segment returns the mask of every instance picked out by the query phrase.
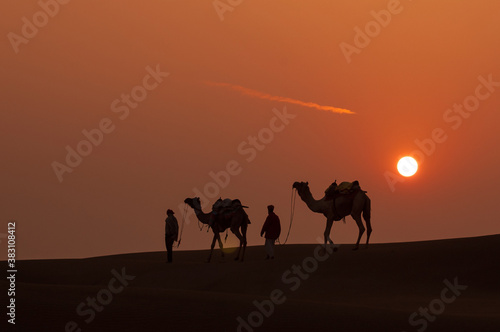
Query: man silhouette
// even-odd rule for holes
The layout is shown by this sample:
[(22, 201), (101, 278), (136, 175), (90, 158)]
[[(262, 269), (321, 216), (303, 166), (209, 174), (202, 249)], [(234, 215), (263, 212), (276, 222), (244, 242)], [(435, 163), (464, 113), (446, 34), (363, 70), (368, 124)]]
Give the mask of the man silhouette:
[(165, 243), (167, 251), (167, 263), (171, 263), (172, 259), (173, 243), (178, 240), (178, 224), (177, 220), (174, 215), (174, 212), (169, 208), (166, 213), (167, 213), (167, 217), (165, 220)]
[(265, 246), (267, 254), (266, 259), (274, 259), (274, 246), (276, 239), (278, 239), (281, 231), (280, 220), (278, 216), (274, 212), (274, 206), (272, 205), (267, 206), (268, 211), (268, 215), (262, 228), (261, 233), (261, 238), (265, 232), (266, 241), (265, 242)]

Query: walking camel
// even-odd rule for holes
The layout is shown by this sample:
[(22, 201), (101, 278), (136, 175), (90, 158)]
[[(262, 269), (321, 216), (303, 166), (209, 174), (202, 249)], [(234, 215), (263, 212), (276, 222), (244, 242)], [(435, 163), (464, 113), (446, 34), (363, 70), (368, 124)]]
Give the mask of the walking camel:
[(349, 215), (354, 219), (358, 227), (359, 232), (356, 244), (353, 250), (358, 250), (360, 240), (365, 230), (361, 217), (362, 213), (366, 223), (367, 237), (366, 247), (368, 245), (372, 229), (370, 220), (371, 216), (371, 201), (364, 191), (360, 190), (352, 194), (344, 195), (338, 195), (334, 200), (326, 200), (325, 197), (319, 200), (314, 199), (309, 188), (308, 182), (295, 182), (293, 185), (302, 200), (304, 201), (311, 211), (322, 214), (327, 218), (326, 223), (326, 227), (324, 233), (324, 242), (325, 250), (328, 241), (333, 247), (333, 242), (330, 237), (331, 228), (334, 220), (339, 220)]
[[(190, 206), (194, 210), (197, 217), (200, 222), (209, 226), (212, 230), (214, 234), (209, 255), (207, 262), (210, 262), (215, 245), (216, 239), (219, 243), (222, 257), (224, 257), (223, 249), (223, 245), (219, 234), (223, 232), (228, 228), (236, 235), (240, 242), (237, 254), (235, 260), (244, 261), (244, 255), (247, 243), (246, 236), (247, 229), (250, 222), (248, 216), (244, 210), (239, 200), (234, 200), (235, 204), (235, 210), (225, 215), (224, 214), (214, 217), (212, 213), (203, 213), (199, 196), (193, 198), (187, 198), (183, 201)], [(211, 218), (214, 218), (212, 224), (211, 222)]]

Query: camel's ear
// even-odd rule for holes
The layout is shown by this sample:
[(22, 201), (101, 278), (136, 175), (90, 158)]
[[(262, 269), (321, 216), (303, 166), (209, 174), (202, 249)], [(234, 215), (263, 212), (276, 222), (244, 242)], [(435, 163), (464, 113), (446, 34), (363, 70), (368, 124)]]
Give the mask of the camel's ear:
[(308, 185), (308, 182), (306, 182), (306, 185)]

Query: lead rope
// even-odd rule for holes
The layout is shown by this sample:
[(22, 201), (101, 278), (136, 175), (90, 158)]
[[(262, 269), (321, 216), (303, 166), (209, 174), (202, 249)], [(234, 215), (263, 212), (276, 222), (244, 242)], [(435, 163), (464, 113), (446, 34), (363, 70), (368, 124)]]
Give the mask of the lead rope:
[(184, 207), (183, 214), (181, 224), (181, 228), (179, 236), (179, 240), (178, 243), (177, 248), (179, 247), (181, 243), (183, 230), (185, 222), (185, 217), (187, 212), (187, 208), (188, 206), (186, 203)]
[(281, 243), (278, 238), (278, 243), (281, 245), (285, 245), (287, 241), (288, 240), (292, 225), (294, 214), (295, 207), (296, 195), (297, 191), (296, 188), (292, 188), (291, 201), (290, 220), (289, 228), (285, 241), (282, 243)]

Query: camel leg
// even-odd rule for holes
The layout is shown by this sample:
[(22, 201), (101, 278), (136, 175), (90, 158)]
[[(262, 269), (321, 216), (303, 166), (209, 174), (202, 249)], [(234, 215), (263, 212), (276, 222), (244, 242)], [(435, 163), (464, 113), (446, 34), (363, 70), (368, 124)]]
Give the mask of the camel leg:
[(334, 244), (332, 239), (331, 238), (329, 233), (328, 237), (329, 243), (333, 248), (334, 246), (335, 252), (337, 249)]
[[(241, 254), (242, 250), (243, 245), (246, 249), (246, 241), (242, 235), (241, 234), (238, 228), (234, 227), (232, 227), (231, 230), (237, 237), (240, 241), (240, 243), (235, 260), (239, 260), (240, 252)], [(242, 262), (243, 260), (243, 255), (241, 260)], [(243, 251), (244, 253), (244, 250)]]
[(328, 241), (329, 243), (333, 248), (334, 251), (337, 251), (337, 248), (335, 247), (333, 242), (331, 238), (330, 239), (330, 234), (333, 223), (333, 219), (328, 220), (327, 218), (327, 222), (324, 234), (324, 248), (325, 252), (327, 249), (327, 245)]
[[(236, 235), (240, 242), (237, 254), (235, 260), (240, 260), (242, 263), (243, 261), (247, 243), (246, 237), (246, 233), (248, 225), (247, 222), (247, 218), (245, 218), (246, 214), (242, 210), (243, 214), (237, 215), (232, 219), (231, 226), (231, 232)], [(241, 227), (241, 233), (239, 232)], [(241, 259), (239, 258), (241, 253)]]
[(371, 221), (370, 223), (370, 218), (366, 219), (366, 216), (365, 219), (367, 230), (367, 235), (366, 248), (368, 248), (370, 236), (372, 232)]
[(243, 247), (241, 259), (240, 261), (243, 262), (246, 249), (247, 244), (246, 235), (247, 229), (247, 225), (245, 224), (246, 225), (242, 225), (241, 230), (243, 241)]
[(370, 236), (372, 232), (371, 221), (371, 202), (369, 198), (367, 197), (364, 205), (363, 212), (363, 217), (365, 220), (366, 225), (367, 229), (367, 238), (366, 247), (368, 247)]
[(370, 235), (372, 231), (371, 224), (370, 226), (370, 221), (366, 221), (367, 227), (367, 237), (366, 248), (368, 247), (369, 243)]
[(362, 222), (361, 216), (360, 212), (359, 214), (352, 215), (353, 219), (355, 220), (359, 230), (359, 233), (357, 241), (354, 249), (352, 250), (357, 250), (359, 247), (359, 243), (362, 236), (365, 231), (365, 228)]
[(211, 248), (209, 256), (207, 260), (207, 262), (208, 264), (211, 260), (212, 255), (215, 245), (216, 240), (218, 236), (217, 232), (214, 232), (213, 240), (212, 241)]
[(220, 232), (217, 237), (217, 238), (221, 252), (221, 257), (224, 258), (223, 245), (220, 235)]

